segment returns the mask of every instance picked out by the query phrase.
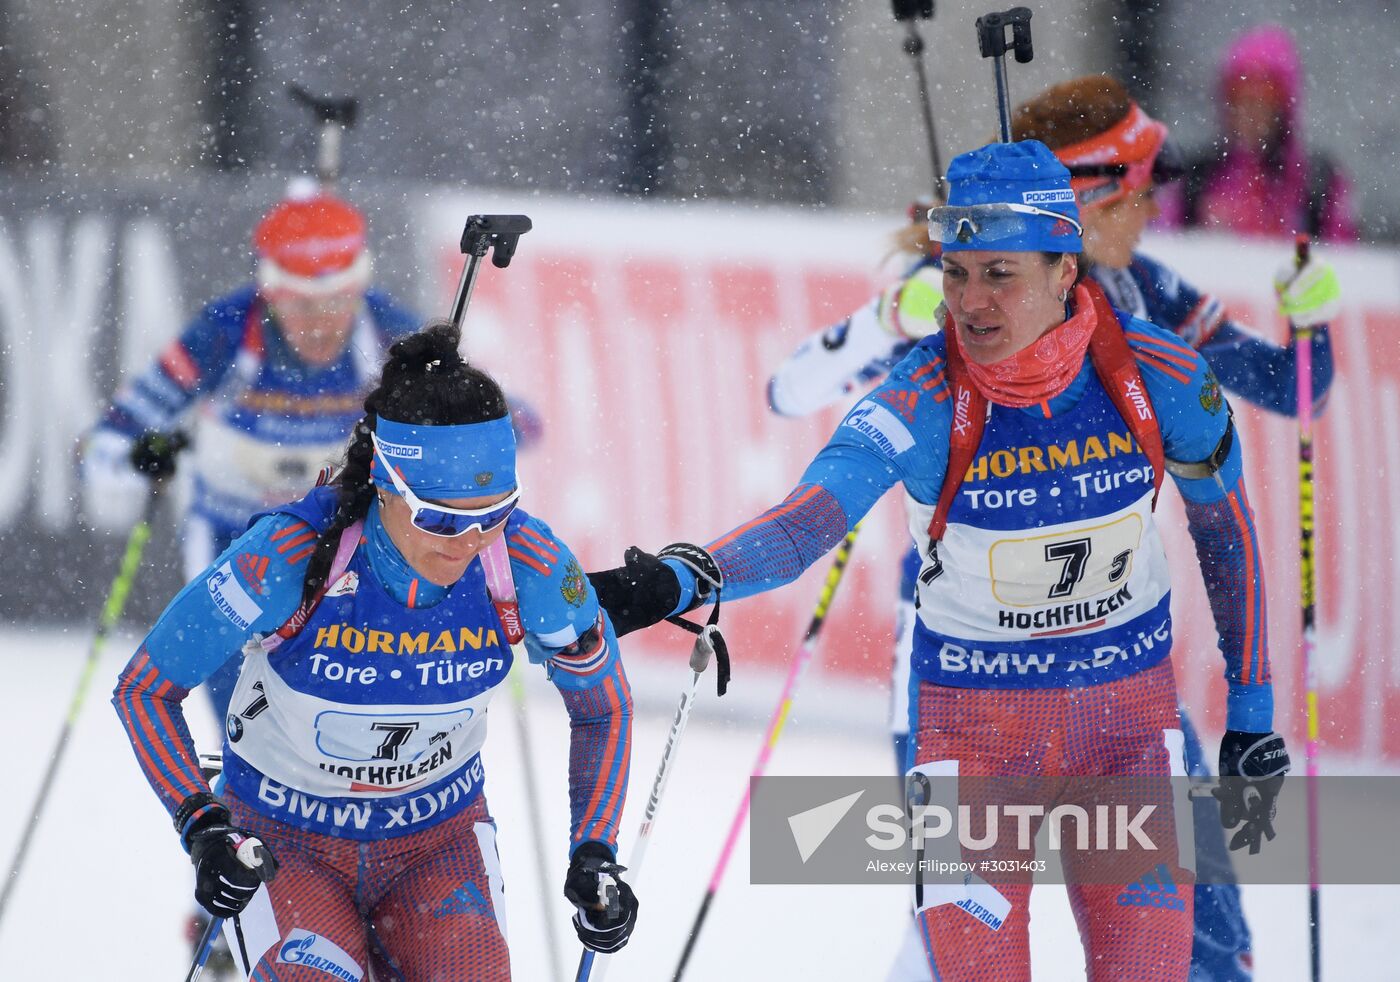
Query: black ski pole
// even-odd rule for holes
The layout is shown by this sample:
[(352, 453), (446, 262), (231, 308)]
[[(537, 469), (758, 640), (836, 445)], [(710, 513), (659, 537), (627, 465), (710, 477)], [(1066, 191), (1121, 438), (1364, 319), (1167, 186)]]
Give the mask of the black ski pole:
[[(1017, 7), (1006, 11), (986, 14), (977, 19), (976, 26), (981, 57), (993, 59), (997, 94), (1001, 141), (1006, 144), (1012, 141), (1011, 124), (1011, 106), (1004, 54), (1011, 50), (1018, 63), (1029, 63), (1033, 58), (1030, 21), (1033, 13), (1026, 7)], [(1009, 41), (1007, 35), (1008, 28), (1012, 34)]]
[(519, 236), (532, 229), (532, 222), (526, 215), (472, 215), (467, 219), (460, 244), (461, 252), (468, 257), (460, 277), (449, 319), (460, 331), (464, 323), (465, 312), (470, 300), (481, 260), (488, 251), (492, 251), (492, 263), (498, 268), (508, 268), (518, 245)]
[(932, 170), (934, 200), (941, 203), (946, 202), (946, 189), (937, 138), (927, 75), (923, 58), (925, 43), (918, 26), (918, 20), (932, 20), (934, 13), (934, 0), (892, 0), (895, 20), (905, 25), (906, 33), (903, 43), (903, 49), (910, 57), (914, 66), (920, 97), (920, 106), (924, 122)]
[(293, 99), (310, 109), (315, 117), (320, 127), (317, 168), (318, 179), (323, 189), (330, 189), (338, 179), (341, 163), (341, 142), (344, 131), (354, 126), (358, 116), (358, 101), (352, 97), (316, 97), (300, 85), (290, 84), (288, 90)]
[[(164, 476), (153, 477), (142, 515), (130, 532), (120, 566), (102, 610), (76, 689), (72, 698), (56, 745), (50, 756), (36, 799), (23, 825), (23, 833), (0, 895), (0, 923), (15, 888), (56, 776), (69, 743), (74, 726), (85, 702), (87, 692), (109, 635), (120, 619), (139, 568), (146, 545), (149, 539), (164, 483)], [(169, 436), (171, 459), (184, 445), (184, 434)]]

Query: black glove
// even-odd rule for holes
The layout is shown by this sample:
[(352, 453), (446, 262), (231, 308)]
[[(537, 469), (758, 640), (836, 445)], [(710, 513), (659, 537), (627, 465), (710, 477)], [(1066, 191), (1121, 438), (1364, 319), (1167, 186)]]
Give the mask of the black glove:
[(174, 476), (177, 456), (188, 444), (188, 437), (181, 431), (166, 432), (148, 429), (135, 441), (131, 453), (131, 464), (136, 471), (158, 480)]
[(616, 863), (613, 851), (601, 842), (586, 842), (574, 852), (566, 878), (564, 895), (577, 909), (573, 919), (574, 930), (585, 947), (597, 952), (614, 953), (625, 946), (635, 925), (639, 904), (630, 886), (618, 877), (626, 869)]
[(262, 883), (271, 881), (277, 872), (278, 864), (270, 849), (248, 831), (232, 827), (228, 810), (220, 805), (204, 814), (184, 836), (196, 874), (196, 901), (214, 917), (227, 918), (240, 914), (251, 900)]
[(1278, 797), (1291, 762), (1282, 737), (1276, 733), (1256, 733), (1228, 730), (1221, 741), (1219, 760), (1220, 786), (1212, 792), (1220, 800), (1222, 825), (1227, 829), (1240, 825), (1229, 841), (1230, 850), (1238, 850), (1247, 846), (1251, 854), (1258, 854), (1263, 839), (1272, 840), (1276, 835), (1273, 825)]
[(674, 572), (661, 559), (676, 558), (696, 573), (696, 592), (686, 610), (694, 609), (707, 601), (713, 589), (721, 585), (722, 578), (716, 562), (703, 548), (685, 543), (676, 543), (663, 548), (658, 555), (649, 554), (634, 546), (627, 550), (624, 557), (625, 566), (588, 574), (600, 604), (608, 613), (618, 637), (655, 624), (669, 616), (676, 608), (680, 598), (680, 585)]

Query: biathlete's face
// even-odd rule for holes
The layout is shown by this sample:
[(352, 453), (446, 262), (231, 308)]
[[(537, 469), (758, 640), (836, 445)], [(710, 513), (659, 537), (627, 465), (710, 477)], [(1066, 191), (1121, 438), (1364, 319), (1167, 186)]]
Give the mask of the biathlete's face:
[(357, 314), (363, 302), (362, 290), (352, 290), (322, 295), (310, 295), (287, 291), (278, 291), (266, 297), (274, 318), (289, 347), (302, 362), (313, 367), (323, 367), (336, 361), (344, 352)]
[(968, 358), (980, 364), (991, 364), (1016, 354), (1064, 320), (1064, 295), (1073, 285), (1077, 270), (1077, 259), (1070, 254), (1051, 265), (1041, 252), (999, 252), (975, 250), (944, 253), (944, 300), (958, 333), (958, 339)]
[(1155, 197), (1155, 185), (1149, 184), (1129, 192), (1120, 198), (1100, 207), (1087, 207), (1082, 210), (1085, 254), (1093, 263), (1115, 269), (1122, 269), (1128, 266), (1148, 224), (1161, 213)]
[[(428, 581), (439, 586), (450, 586), (458, 581), (476, 556), (504, 533), (505, 522), (483, 533), (478, 528), (450, 538), (426, 532), (413, 525), (410, 505), (397, 494), (380, 490), (379, 497), (381, 518), (391, 540), (411, 566)], [(431, 503), (459, 509), (482, 509), (504, 502), (512, 492), (486, 496), (438, 500)]]

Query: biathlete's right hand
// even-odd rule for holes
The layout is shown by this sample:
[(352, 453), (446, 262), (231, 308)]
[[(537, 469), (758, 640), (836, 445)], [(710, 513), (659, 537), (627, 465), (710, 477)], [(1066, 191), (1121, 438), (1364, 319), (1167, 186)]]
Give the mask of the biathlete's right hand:
[(587, 573), (600, 603), (607, 612), (618, 637), (655, 624), (668, 617), (702, 606), (722, 584), (722, 575), (713, 557), (701, 547), (686, 543), (674, 543), (654, 555), (633, 546), (625, 552), (623, 567)]
[(1283, 266), (1275, 276), (1275, 291), (1278, 296), (1280, 312), (1297, 328), (1315, 328), (1335, 320), (1341, 309), (1341, 287), (1334, 268), (1329, 262), (1310, 256), (1301, 267), (1293, 264)]
[(260, 885), (273, 879), (279, 866), (270, 848), (249, 831), (231, 826), (231, 816), (227, 809), (220, 805), (206, 811), (184, 835), (184, 841), (196, 870), (196, 901), (214, 917), (229, 918), (241, 913), (251, 901)]
[(175, 474), (177, 457), (189, 444), (188, 436), (181, 431), (166, 432), (148, 429), (136, 440), (130, 453), (130, 463), (134, 470), (156, 480), (168, 478)]

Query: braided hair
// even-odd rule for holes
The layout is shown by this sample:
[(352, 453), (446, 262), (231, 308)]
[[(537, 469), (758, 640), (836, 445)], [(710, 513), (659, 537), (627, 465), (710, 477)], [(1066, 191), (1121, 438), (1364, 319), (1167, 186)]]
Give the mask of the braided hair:
[(390, 349), (377, 386), (364, 400), (365, 415), (354, 425), (343, 465), (331, 485), (336, 493), (337, 507), (329, 526), (321, 533), (307, 569), (302, 598), (303, 608), (313, 603), (328, 576), (344, 530), (367, 515), (375, 494), (370, 479), (373, 451), (372, 435), (379, 417), (412, 425), (462, 425), (506, 417), (509, 409), (501, 389), (491, 376), (467, 363), (459, 351), (460, 328), (442, 320), (400, 339)]

